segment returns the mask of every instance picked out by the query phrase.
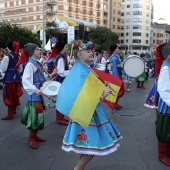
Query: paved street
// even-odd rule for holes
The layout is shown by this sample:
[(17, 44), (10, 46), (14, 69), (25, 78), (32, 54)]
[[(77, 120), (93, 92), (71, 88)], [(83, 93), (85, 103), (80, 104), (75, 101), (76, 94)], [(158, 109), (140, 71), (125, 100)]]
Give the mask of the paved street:
[[(169, 170), (169, 167), (160, 163), (157, 159), (157, 142), (155, 132), (155, 126), (154, 122), (155, 118), (155, 110), (149, 109), (144, 107), (143, 104), (148, 93), (153, 84), (154, 80), (150, 79), (146, 84), (146, 90), (135, 88), (135, 83), (134, 81), (130, 89), (133, 91), (129, 93), (125, 93), (124, 97), (120, 100), (120, 104), (123, 106), (123, 110), (119, 111), (112, 111), (104, 104), (103, 104), (109, 117), (111, 118), (124, 137), (119, 148), (115, 153), (102, 157), (97, 156), (91, 161), (87, 167), (87, 170)], [(43, 143), (39, 143), (39, 149), (35, 150), (31, 149), (27, 142), (28, 130), (20, 122), (20, 116), (26, 101), (26, 96), (24, 95), (21, 99), (22, 105), (17, 108), (17, 114), (14, 120), (8, 121), (0, 121), (0, 169), (4, 170), (71, 170), (76, 163), (77, 157), (75, 153), (67, 153), (61, 150), (62, 139), (66, 129), (66, 127), (55, 123), (55, 109), (47, 109), (45, 116), (45, 129), (40, 132), (41, 136), (47, 139), (47, 142)], [(6, 108), (3, 104), (2, 97), (0, 98), (1, 105), (0, 118), (6, 114)], [(2, 95), (2, 89), (0, 93)]]

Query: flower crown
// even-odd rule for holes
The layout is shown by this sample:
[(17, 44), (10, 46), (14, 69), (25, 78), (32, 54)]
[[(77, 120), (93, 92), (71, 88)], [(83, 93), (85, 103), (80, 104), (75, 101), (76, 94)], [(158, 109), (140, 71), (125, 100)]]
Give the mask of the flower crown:
[(91, 49), (92, 51), (93, 47), (92, 43), (90, 40), (87, 44), (83, 43), (83, 42), (84, 41), (78, 40), (73, 42), (74, 46), (73, 48), (75, 49), (84, 50), (90, 50)]

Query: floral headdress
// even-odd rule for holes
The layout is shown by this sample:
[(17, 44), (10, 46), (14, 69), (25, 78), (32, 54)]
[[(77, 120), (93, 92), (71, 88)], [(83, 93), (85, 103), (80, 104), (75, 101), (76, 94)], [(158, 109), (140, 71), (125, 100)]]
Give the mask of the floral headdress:
[(85, 43), (82, 42), (84, 41), (78, 40), (73, 42), (74, 46), (73, 47), (74, 49), (85, 50), (90, 50), (91, 49), (92, 51), (93, 47), (93, 44), (90, 40), (89, 42), (85, 44)]

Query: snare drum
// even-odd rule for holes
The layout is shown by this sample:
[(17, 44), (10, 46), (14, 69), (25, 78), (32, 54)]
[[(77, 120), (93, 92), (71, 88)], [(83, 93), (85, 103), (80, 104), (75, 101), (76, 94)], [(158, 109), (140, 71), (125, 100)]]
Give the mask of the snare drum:
[[(40, 88), (43, 89), (42, 92), (43, 104), (47, 107), (54, 107), (55, 109), (56, 104), (56, 100), (59, 89), (61, 85), (61, 83), (55, 81), (51, 81), (49, 84), (49, 81), (45, 81), (47, 82), (44, 82), (42, 87)], [(44, 86), (48, 85), (47, 86), (47, 87)], [(45, 89), (42, 88), (46, 87), (45, 88)]]
[(144, 60), (143, 60), (139, 57), (135, 55), (130, 55), (132, 56), (126, 57), (128, 58), (124, 61), (123, 66), (124, 71), (128, 76), (133, 77), (137, 77), (141, 75), (141, 74), (145, 72), (145, 64)]

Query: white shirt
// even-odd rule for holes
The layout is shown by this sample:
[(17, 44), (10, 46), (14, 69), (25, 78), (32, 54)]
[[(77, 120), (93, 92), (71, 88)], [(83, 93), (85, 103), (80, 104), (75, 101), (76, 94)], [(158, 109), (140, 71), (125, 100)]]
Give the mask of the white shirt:
[(160, 72), (160, 74), (158, 80), (158, 85), (157, 89), (159, 93), (160, 96), (165, 103), (170, 107), (170, 68), (167, 66), (163, 66)]
[(57, 65), (58, 73), (61, 77), (66, 77), (69, 72), (69, 70), (65, 70), (65, 63), (63, 58), (60, 58), (58, 61)]
[[(10, 57), (6, 56), (2, 59), (0, 66), (1, 71), (4, 73), (6, 72), (9, 64), (9, 58)], [(17, 70), (18, 70), (19, 74), (20, 73), (24, 70), (23, 69), (22, 65), (20, 65)]]
[[(37, 90), (41, 90), (40, 89), (36, 89), (38, 88), (34, 85), (33, 84), (33, 74), (37, 71), (37, 67), (32, 63), (28, 63), (25, 68), (24, 71), (22, 79), (22, 83), (24, 88), (27, 92), (27, 93), (31, 95), (37, 91)], [(46, 80), (48, 80), (48, 75), (44, 74), (46, 75), (44, 75)]]
[(102, 57), (101, 62), (101, 64), (106, 64), (107, 63), (107, 59), (104, 57)]

